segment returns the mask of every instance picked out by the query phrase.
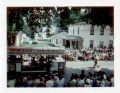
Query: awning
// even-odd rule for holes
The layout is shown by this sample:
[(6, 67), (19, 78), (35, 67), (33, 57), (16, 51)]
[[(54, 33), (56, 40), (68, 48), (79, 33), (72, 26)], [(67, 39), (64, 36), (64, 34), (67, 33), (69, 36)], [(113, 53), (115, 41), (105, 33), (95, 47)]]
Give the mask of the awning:
[(65, 54), (65, 50), (63, 49), (58, 48), (56, 49), (51, 49), (47, 48), (41, 49), (36, 48), (38, 49), (32, 48), (27, 48), (13, 47), (8, 47), (8, 52), (7, 50), (8, 54), (8, 55), (12, 55), (16, 54), (14, 55), (19, 54), (19, 55), (22, 54), (36, 54), (34, 55), (39, 54), (53, 55), (64, 55)]
[(67, 36), (62, 39), (69, 40), (80, 40), (78, 41), (83, 40), (80, 36), (70, 35)]

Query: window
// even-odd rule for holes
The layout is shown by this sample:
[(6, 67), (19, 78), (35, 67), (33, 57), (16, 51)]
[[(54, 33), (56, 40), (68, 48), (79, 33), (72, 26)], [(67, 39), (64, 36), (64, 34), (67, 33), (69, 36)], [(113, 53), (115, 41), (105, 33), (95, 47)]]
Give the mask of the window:
[(93, 48), (93, 45), (94, 41), (92, 40), (90, 40), (90, 48)]
[(90, 31), (90, 35), (94, 35), (94, 26), (91, 26)]
[(111, 27), (110, 30), (110, 35), (113, 35), (113, 27)]
[(58, 44), (58, 39), (56, 39), (56, 44)]
[(110, 40), (109, 43), (109, 47), (112, 48), (113, 46), (113, 40)]
[(74, 34), (74, 28), (73, 30), (73, 36)]
[(100, 33), (100, 35), (104, 35), (104, 28), (105, 27), (101, 26)]
[(100, 48), (103, 48), (104, 46), (104, 41), (100, 41)]
[(78, 36), (79, 34), (79, 26), (78, 28)]

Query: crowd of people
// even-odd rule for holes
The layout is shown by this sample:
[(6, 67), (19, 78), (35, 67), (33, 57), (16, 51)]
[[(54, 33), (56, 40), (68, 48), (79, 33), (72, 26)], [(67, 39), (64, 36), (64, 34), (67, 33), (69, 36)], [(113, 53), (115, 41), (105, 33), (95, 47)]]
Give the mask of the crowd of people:
[[(113, 87), (114, 85), (114, 76), (112, 72), (110, 75), (108, 75), (103, 71), (99, 70), (98, 72), (97, 70), (93, 73), (94, 72), (90, 72), (86, 74), (84, 70), (82, 70), (80, 74), (72, 73), (70, 79), (68, 80), (65, 79), (65, 74), (61, 73), (50, 73), (51, 63), (55, 58), (55, 56), (47, 56), (45, 57), (41, 55), (41, 56), (37, 58), (38, 57), (30, 56), (30, 59), (28, 60), (30, 64), (26, 66), (24, 65), (23, 64), (22, 70), (34, 70), (32, 71), (39, 70), (45, 70), (47, 73), (43, 75), (39, 74), (31, 75), (20, 75), (14, 76), (16, 77), (10, 76), (8, 77), (7, 86), (10, 87)], [(82, 49), (79, 51), (73, 51), (75, 52), (71, 55), (75, 55), (74, 56), (78, 55), (78, 60), (89, 61), (89, 60), (93, 60), (95, 64), (94, 65), (94, 69), (95, 69), (97, 65), (97, 61), (99, 60), (103, 61), (110, 60), (114, 60), (114, 48), (109, 48), (103, 47), (105, 48), (94, 48)], [(12, 57), (8, 57), (8, 61), (12, 61), (11, 62), (16, 60), (17, 61), (25, 61), (23, 57), (16, 58), (18, 57), (15, 56), (10, 56)], [(66, 61), (67, 59), (67, 57), (64, 57), (67, 55), (61, 57), (63, 57)]]
[(96, 55), (99, 60), (104, 61), (110, 60), (114, 60), (114, 48), (108, 48), (110, 47), (106, 48), (108, 47), (105, 47), (101, 48), (91, 48), (93, 49), (90, 48), (86, 49), (82, 49), (80, 52), (80, 56), (81, 58), (79, 59), (87, 61), (88, 60), (93, 60), (94, 56)]
[(101, 47), (103, 48), (97, 47), (93, 47), (95, 48), (83, 48), (79, 50), (73, 50), (67, 49), (66, 52), (68, 61), (69, 60), (80, 60), (85, 61), (94, 60), (94, 56), (96, 56), (98, 60), (99, 59), (101, 61), (105, 61), (112, 60), (113, 62), (114, 58), (114, 48), (112, 47)]
[(60, 73), (59, 74), (57, 73), (49, 75), (48, 74), (42, 75), (36, 75), (32, 76), (34, 75), (29, 76), (31, 75), (24, 76), (20, 75), (22, 76), (16, 76), (18, 77), (14, 78), (11, 76), (9, 77), (7, 85), (9, 87), (113, 87), (114, 85), (114, 77), (112, 72), (110, 75), (105, 75), (107, 74), (103, 71), (96, 72), (92, 73), (93, 72), (88, 72), (88, 73), (87, 75), (83, 69), (80, 74), (81, 75), (75, 74), (77, 73), (72, 73), (69, 81), (68, 81), (64, 78), (64, 74)]
[(84, 70), (82, 70), (80, 75), (79, 75), (75, 73), (72, 74), (70, 79), (68, 83), (68, 87), (113, 87), (114, 85), (114, 78), (113, 74), (109, 75), (105, 75), (107, 74), (103, 71), (96, 72), (92, 73), (90, 72), (86, 75)]
[[(26, 66), (26, 65), (23, 65), (23, 70), (34, 70), (35, 71), (35, 70), (46, 70), (48, 72), (50, 71), (51, 63), (53, 58), (54, 59), (54, 56), (46, 56), (45, 58), (44, 56), (41, 56), (37, 58), (37, 57), (30, 57), (31, 59), (30, 60), (27, 60), (28, 63), (31, 63), (30, 64)], [(39, 58), (39, 59), (38, 59)], [(29, 62), (28, 61), (29, 61)]]

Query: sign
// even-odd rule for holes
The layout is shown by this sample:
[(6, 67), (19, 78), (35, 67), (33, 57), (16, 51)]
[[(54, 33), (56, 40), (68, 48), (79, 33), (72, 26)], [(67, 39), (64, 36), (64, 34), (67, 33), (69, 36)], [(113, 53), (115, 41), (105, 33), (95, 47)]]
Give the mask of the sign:
[(8, 48), (8, 52), (9, 56), (11, 54), (47, 54), (50, 55), (48, 54), (56, 55), (60, 55), (58, 54), (63, 55), (65, 54), (65, 52), (64, 54), (65, 50), (57, 49), (53, 50), (55, 49), (39, 49), (25, 48)]

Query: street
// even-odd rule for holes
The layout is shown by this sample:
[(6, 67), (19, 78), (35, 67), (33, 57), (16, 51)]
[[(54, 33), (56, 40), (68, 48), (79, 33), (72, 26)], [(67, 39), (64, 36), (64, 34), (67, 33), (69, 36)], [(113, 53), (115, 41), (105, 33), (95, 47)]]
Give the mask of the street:
[[(73, 62), (75, 61), (69, 62), (67, 60), (66, 64), (65, 77), (66, 81), (68, 81), (69, 80), (72, 73), (76, 73), (76, 74), (80, 75), (81, 71), (81, 70), (85, 70), (85, 74), (88, 74), (86, 73), (90, 72), (94, 73), (95, 71), (95, 69), (93, 69), (94, 62), (92, 61), (81, 61)], [(112, 61), (98, 61), (98, 65), (100, 70), (105, 71), (106, 74), (109, 75), (112, 73), (113, 73), (114, 67), (114, 62)]]

